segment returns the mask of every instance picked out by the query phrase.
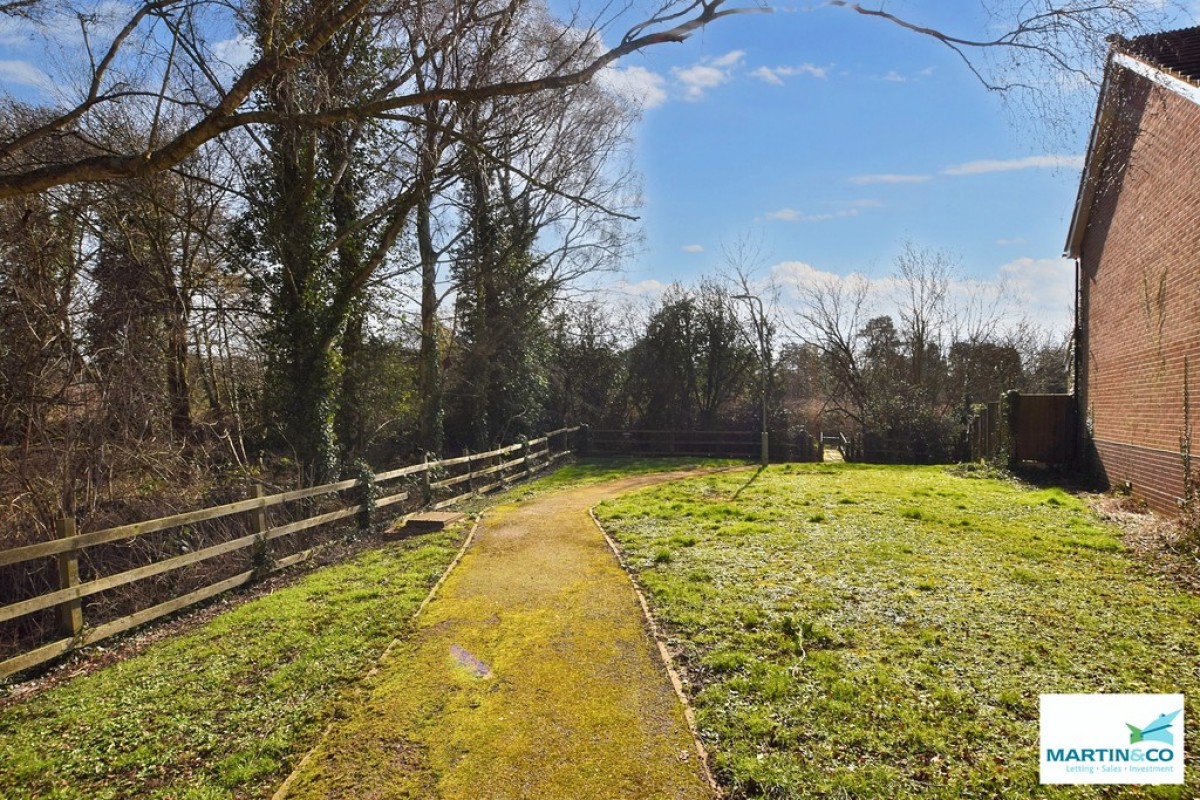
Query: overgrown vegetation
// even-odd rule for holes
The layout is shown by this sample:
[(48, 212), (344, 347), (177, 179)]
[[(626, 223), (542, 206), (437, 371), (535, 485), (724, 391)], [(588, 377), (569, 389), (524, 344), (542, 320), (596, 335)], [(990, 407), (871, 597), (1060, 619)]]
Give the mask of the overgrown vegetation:
[(956, 258), (946, 252), (909, 243), (896, 258), (895, 271), (886, 281), (895, 315), (879, 313), (879, 286), (861, 275), (812, 282), (800, 289), (803, 305), (795, 328), (814, 358), (821, 387), (815, 394), (825, 429), (838, 428), (857, 436), (850, 453), (852, 460), (880, 463), (947, 463), (968, 458), (964, 432), (975, 403), (994, 401), (1007, 391), (1066, 393), (1069, 341), (1064, 332), (1043, 331), (1027, 320), (1019, 321), (1001, 292), (979, 290), (962, 296), (954, 288), (962, 279)]
[[(604, 503), (599, 515), (622, 547), (671, 637), (688, 679), (703, 736), (714, 751), (719, 776), (735, 798), (868, 797), (1114, 797), (1112, 788), (1045, 788), (1037, 784), (1038, 694), (1053, 692), (1200, 692), (1200, 600), (1151, 575), (1125, 552), (1115, 527), (1098, 521), (1079, 500), (1058, 489), (1033, 490), (1010, 481), (934, 468), (797, 465), (769, 468), (748, 485), (746, 474), (713, 475), (657, 488)], [(1189, 787), (1122, 787), (1120, 796), (1191, 797)]]

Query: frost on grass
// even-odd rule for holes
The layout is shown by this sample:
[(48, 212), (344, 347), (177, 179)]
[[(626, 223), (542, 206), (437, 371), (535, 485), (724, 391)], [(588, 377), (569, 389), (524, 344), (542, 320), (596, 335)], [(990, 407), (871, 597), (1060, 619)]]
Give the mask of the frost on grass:
[[(770, 468), (740, 492), (745, 476), (715, 476), (660, 487), (604, 504), (599, 515), (625, 551), (684, 665), (704, 737), (715, 751), (718, 775), (734, 797), (1102, 797), (1102, 789), (1040, 787), (1037, 783), (1037, 705), (1040, 692), (1200, 692), (1200, 599), (1152, 573), (1125, 549), (1118, 530), (1092, 513), (1079, 499), (1058, 489), (1030, 491), (1001, 476), (957, 475), (939, 468), (791, 466)], [(1185, 797), (1187, 791), (1127, 789), (1122, 796)]]

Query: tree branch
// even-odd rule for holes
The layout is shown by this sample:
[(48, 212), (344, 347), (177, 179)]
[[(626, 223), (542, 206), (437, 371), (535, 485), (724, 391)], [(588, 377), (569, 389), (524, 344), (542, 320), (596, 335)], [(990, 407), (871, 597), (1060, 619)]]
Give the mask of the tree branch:
[[(564, 88), (590, 81), (598, 72), (624, 56), (661, 43), (685, 41), (696, 29), (728, 15), (761, 11), (757, 8), (720, 9), (725, 0), (692, 3), (688, 10), (700, 9), (694, 18), (656, 33), (633, 35), (657, 20), (637, 26), (616, 46), (577, 69), (530, 79), (464, 87), (445, 87), (384, 98), (360, 107), (347, 107), (311, 115), (290, 116), (277, 113), (238, 111), (251, 93), (271, 79), (310, 60), (345, 26), (365, 12), (371, 0), (351, 0), (336, 13), (324, 18), (306, 39), (282, 43), (248, 66), (206, 115), (163, 145), (147, 152), (127, 155), (97, 155), (0, 174), (0, 198), (19, 196), (69, 183), (130, 178), (174, 168), (199, 147), (229, 131), (252, 124), (290, 122), (297, 124), (321, 126), (341, 121), (358, 120), (438, 101), (454, 103), (475, 102)], [(4, 145), (0, 152), (27, 145), (74, 123), (102, 99), (97, 95), (59, 118)], [(151, 8), (163, 7), (179, 0), (165, 0), (144, 8), (125, 28), (126, 37)], [(113, 55), (118, 45), (115, 41), (108, 55)]]

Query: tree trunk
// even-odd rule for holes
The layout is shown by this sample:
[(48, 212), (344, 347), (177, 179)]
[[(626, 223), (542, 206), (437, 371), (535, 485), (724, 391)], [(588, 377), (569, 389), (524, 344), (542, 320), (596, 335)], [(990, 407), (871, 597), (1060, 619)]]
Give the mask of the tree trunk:
[(351, 312), (341, 339), (341, 390), (338, 399), (336, 430), (343, 461), (348, 463), (363, 457), (367, 442), (364, 411), (367, 403), (364, 388), (367, 369), (364, 335), (366, 315), (363, 302), (359, 302)]
[(191, 437), (193, 426), (190, 392), (189, 365), (190, 355), (188, 337), (190, 310), (187, 298), (177, 287), (172, 287), (166, 360), (166, 377), (172, 432), (178, 437), (185, 440)]
[(420, 343), (418, 384), (419, 398), (418, 445), (423, 452), (441, 454), (443, 447), (443, 423), (442, 382), (437, 325), (437, 253), (432, 243), (430, 201), (430, 194), (426, 192), (417, 207), (416, 225), (421, 269)]

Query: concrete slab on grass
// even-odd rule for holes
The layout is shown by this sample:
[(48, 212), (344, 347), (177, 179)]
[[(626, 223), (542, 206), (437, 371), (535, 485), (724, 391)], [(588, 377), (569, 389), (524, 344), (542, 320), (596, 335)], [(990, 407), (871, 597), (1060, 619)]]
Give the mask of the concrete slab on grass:
[(421, 512), (409, 515), (396, 523), (388, 533), (392, 536), (397, 537), (421, 533), (440, 531), (450, 525), (465, 519), (466, 515), (460, 512), (448, 511), (437, 511), (433, 512)]

